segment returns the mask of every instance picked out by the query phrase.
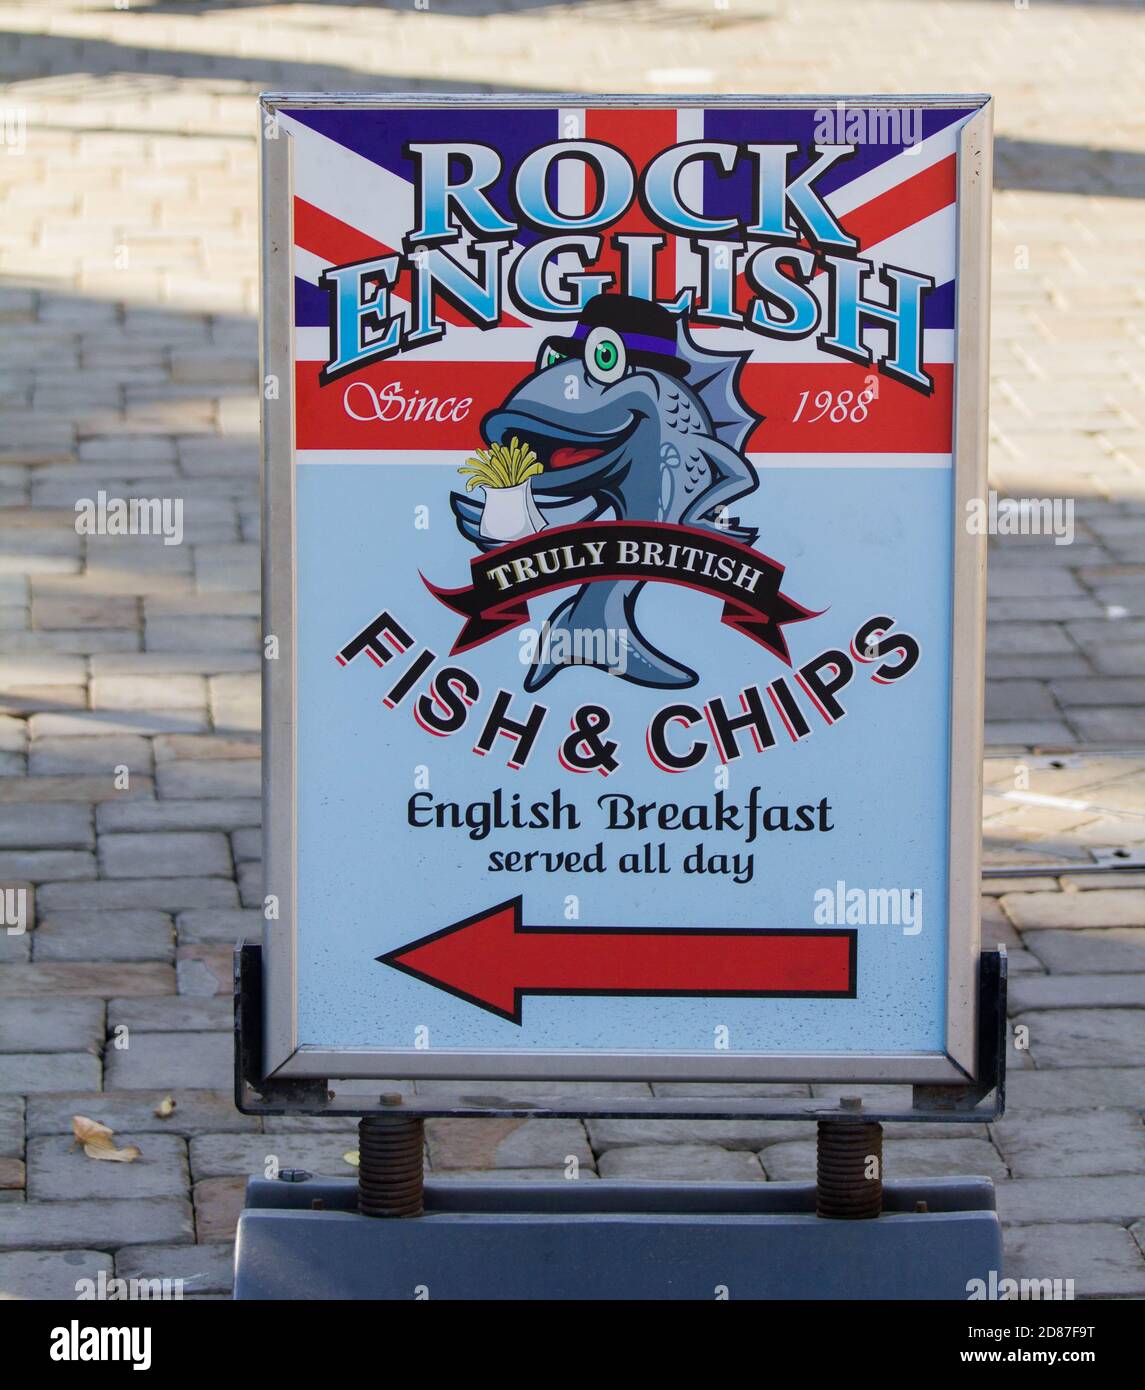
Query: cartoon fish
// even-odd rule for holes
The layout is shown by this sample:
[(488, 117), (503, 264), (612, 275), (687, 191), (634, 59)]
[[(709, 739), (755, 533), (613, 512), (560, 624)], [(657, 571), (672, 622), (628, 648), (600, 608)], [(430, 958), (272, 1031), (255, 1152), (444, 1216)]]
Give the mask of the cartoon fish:
[[(725, 516), (726, 505), (758, 488), (757, 474), (741, 452), (747, 437), (760, 418), (744, 405), (737, 386), (746, 353), (711, 353), (698, 349), (680, 318), (654, 302), (619, 294), (600, 294), (587, 303), (571, 336), (549, 338), (542, 348), (537, 367), (480, 426), (486, 444), (508, 443), (514, 436), (535, 451), (544, 471), (530, 479), (534, 497), (548, 524), (588, 523), (601, 518), (675, 523), (705, 529), (751, 545), (758, 533)], [(538, 691), (566, 664), (591, 664), (642, 686), (673, 688), (695, 685), (697, 673), (654, 647), (638, 628), (636, 606), (644, 579), (600, 581), (582, 586), (552, 612), (524, 688)], [(481, 532), (481, 503), (454, 492), (450, 499), (461, 533), (485, 551), (494, 546)], [(627, 660), (615, 666), (591, 654), (614, 650), (606, 637), (621, 633)], [(573, 663), (549, 660), (550, 649), (590, 652)], [(583, 642), (585, 634), (600, 634), (601, 642)]]

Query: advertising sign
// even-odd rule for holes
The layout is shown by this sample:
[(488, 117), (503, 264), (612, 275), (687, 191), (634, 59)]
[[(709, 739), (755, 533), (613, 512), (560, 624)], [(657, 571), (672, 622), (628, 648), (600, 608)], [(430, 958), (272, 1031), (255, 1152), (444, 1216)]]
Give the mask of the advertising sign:
[(267, 1069), (286, 1076), (954, 1080), (974, 1069), (983, 555), (966, 509), (983, 492), (990, 105), (987, 98), (348, 98), (264, 97), (265, 690)]

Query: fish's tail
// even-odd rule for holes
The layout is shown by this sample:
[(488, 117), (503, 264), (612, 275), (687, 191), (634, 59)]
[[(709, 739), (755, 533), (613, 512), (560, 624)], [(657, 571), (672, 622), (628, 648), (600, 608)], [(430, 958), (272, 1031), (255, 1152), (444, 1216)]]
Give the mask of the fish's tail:
[(524, 683), (525, 691), (536, 692), (566, 666), (587, 665), (640, 685), (658, 688), (684, 688), (697, 684), (697, 673), (656, 649), (639, 630), (634, 619), (635, 602), (644, 580), (603, 581), (583, 586), (553, 612), (542, 628), (538, 652)]

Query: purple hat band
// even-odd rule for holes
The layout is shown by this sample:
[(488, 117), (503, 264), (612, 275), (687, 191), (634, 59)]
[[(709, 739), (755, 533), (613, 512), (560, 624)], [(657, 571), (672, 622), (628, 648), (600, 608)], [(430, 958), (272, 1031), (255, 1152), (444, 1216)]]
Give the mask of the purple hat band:
[[(617, 331), (627, 347), (632, 350), (659, 354), (675, 358), (677, 354), (677, 344), (675, 340), (655, 335), (642, 334), (624, 330), (612, 330)], [(596, 326), (578, 324), (571, 336), (576, 340), (586, 339)]]

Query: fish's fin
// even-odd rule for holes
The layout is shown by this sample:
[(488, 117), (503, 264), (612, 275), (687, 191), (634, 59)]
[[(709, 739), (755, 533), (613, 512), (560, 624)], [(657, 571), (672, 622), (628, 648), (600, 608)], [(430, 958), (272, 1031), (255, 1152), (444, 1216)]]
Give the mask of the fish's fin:
[(698, 396), (710, 416), (716, 436), (723, 443), (735, 450), (742, 449), (751, 433), (764, 418), (747, 405), (741, 392), (741, 376), (743, 368), (751, 355), (750, 351), (711, 353), (700, 348), (693, 339), (682, 318), (677, 335), (677, 352), (690, 368), (687, 384)]
[[(686, 486), (686, 491), (693, 494), (692, 499), (680, 518), (682, 524), (706, 526), (739, 539), (732, 527), (742, 531), (746, 540), (749, 528), (740, 528), (725, 517), (724, 510), (728, 504), (754, 491), (759, 485), (756, 471), (739, 452), (716, 439), (696, 441), (694, 460), (688, 471), (704, 484)], [(753, 543), (753, 534), (747, 543)]]

